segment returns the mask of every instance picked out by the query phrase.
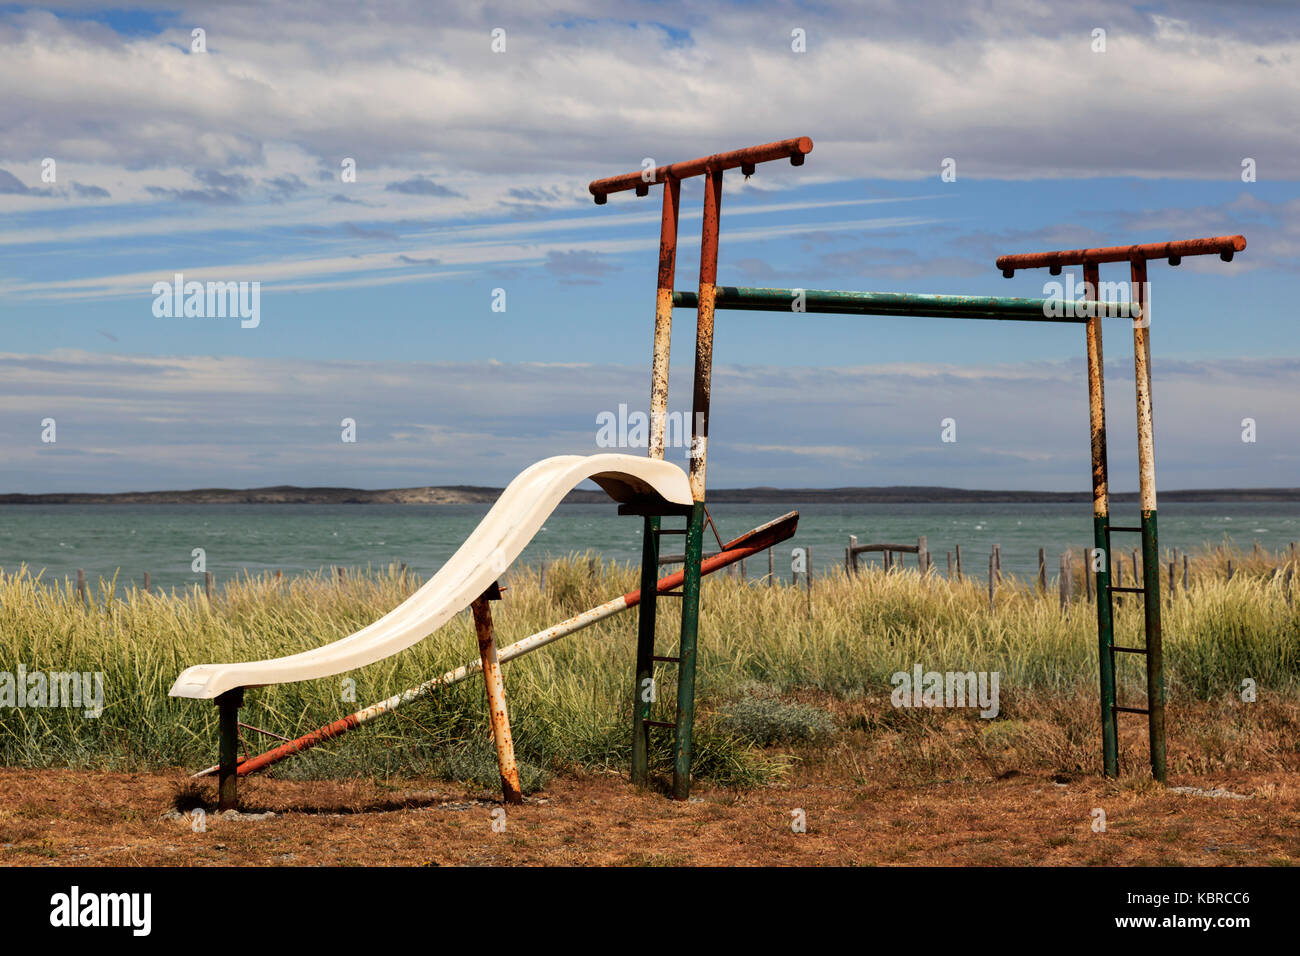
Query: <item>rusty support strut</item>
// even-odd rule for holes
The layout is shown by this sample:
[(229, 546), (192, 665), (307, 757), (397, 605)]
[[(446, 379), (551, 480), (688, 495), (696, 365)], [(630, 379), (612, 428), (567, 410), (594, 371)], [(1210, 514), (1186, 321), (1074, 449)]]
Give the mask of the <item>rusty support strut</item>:
[[(669, 177), (664, 183), (651, 376), (649, 457), (662, 460), (665, 452), (669, 367), (680, 192), (680, 180)], [(646, 515), (643, 520), (643, 547), (640, 591), (647, 596), (638, 610), (638, 637), (633, 689), (633, 717), (630, 776), (633, 783), (644, 785), (649, 781), (649, 724), (654, 676), (657, 605), (657, 591), (654, 585), (658, 571), (661, 519), (660, 515)]]
[(471, 604), (489, 707), (489, 717), (495, 745), (504, 801), (508, 804), (522, 804), (522, 794), (514, 753), (501, 670), (494, 638), (494, 631), (489, 602), (501, 600), (501, 588), (495, 583)]
[[(1118, 744), (1116, 720), (1116, 695), (1113, 611), (1110, 587), (1109, 500), (1104, 385), (1104, 358), (1101, 318), (1095, 314), (1086, 325), (1086, 343), (1090, 422), (1090, 443), (1092, 470), (1094, 548), (1091, 562), (1097, 597), (1096, 609), (1098, 633), (1099, 681), (1104, 775), (1118, 777)], [(1083, 267), (1086, 299), (1099, 299), (1099, 266), (1095, 263), (1086, 263)]]

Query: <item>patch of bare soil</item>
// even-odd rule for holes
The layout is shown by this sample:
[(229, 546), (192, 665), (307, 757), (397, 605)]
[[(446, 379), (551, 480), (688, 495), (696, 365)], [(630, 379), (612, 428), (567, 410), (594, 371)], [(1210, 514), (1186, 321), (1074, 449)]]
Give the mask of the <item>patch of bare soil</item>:
[[(193, 791), (183, 772), (143, 774), (4, 768), (0, 770), (0, 863), (7, 865), (649, 865), (1290, 865), (1300, 860), (1300, 787), (1295, 774), (1276, 772), (1171, 778), (1171, 785), (1193, 788), (1180, 793), (1136, 776), (1113, 781), (1032, 771), (979, 780), (940, 781), (922, 785), (854, 785), (795, 773), (788, 784), (745, 791), (697, 786), (691, 802), (670, 801), (658, 790), (633, 788), (619, 775), (560, 778), (520, 807), (503, 808), (496, 793), (444, 782), (241, 780), (242, 817), (216, 815), (212, 783)], [(203, 828), (197, 827), (192, 806), (206, 799)], [(807, 832), (794, 831), (801, 810)]]

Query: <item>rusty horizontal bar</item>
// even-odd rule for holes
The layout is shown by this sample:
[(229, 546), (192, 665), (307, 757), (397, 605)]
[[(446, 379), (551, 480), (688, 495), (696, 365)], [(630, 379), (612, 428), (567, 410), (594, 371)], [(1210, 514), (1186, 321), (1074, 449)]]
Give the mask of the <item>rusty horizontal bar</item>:
[[(1102, 317), (1130, 317), (1134, 310), (1128, 302), (1093, 302), (986, 296), (946, 295), (718, 286), (716, 291), (715, 308), (732, 310), (952, 318), (1082, 324), (1087, 323), (1092, 307), (1098, 306)], [(674, 307), (695, 308), (699, 297), (693, 292), (673, 292)]]
[(1141, 533), (1142, 529), (1141, 527), (1122, 526), (1111, 525), (1107, 527), (1109, 532)]
[(786, 158), (791, 160), (792, 165), (802, 165), (804, 155), (812, 151), (813, 143), (809, 137), (798, 137), (657, 167), (651, 176), (649, 169), (591, 181), (589, 189), (597, 204), (603, 204), (609, 194), (635, 188), (639, 195), (645, 195), (650, 185), (662, 183), (670, 179), (681, 180), (713, 171), (741, 168), (748, 175), (754, 171), (753, 167), (760, 163)]
[(671, 729), (677, 726), (675, 722), (650, 720), (646, 720), (644, 725), (652, 727), (666, 728)]
[(1148, 653), (1146, 648), (1129, 647), (1116, 645), (1112, 648), (1114, 652), (1132, 653), (1144, 655)]
[(1217, 254), (1226, 261), (1231, 261), (1234, 254), (1246, 249), (1246, 239), (1241, 234), (1156, 243), (1007, 255), (997, 257), (996, 264), (1006, 277), (1011, 277), (1015, 270), (1048, 267), (1058, 273), (1062, 267), (1094, 263), (1160, 259), (1169, 259), (1172, 266), (1176, 265), (1186, 256)]
[(1149, 710), (1145, 708), (1135, 708), (1123, 706), (1115, 706), (1114, 709), (1117, 712), (1139, 714), (1150, 714)]

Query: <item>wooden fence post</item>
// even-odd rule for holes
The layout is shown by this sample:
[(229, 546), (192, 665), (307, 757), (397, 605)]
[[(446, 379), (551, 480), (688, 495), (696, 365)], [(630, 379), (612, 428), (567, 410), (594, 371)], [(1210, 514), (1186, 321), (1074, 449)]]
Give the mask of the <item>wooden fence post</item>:
[(145, 593), (149, 593), (151, 586), (151, 579), (150, 572), (146, 571), (143, 577), (143, 589)]
[(952, 581), (953, 573), (953, 552), (950, 550), (946, 552), (947, 561), (946, 572), (948, 580)]
[(918, 569), (923, 576), (928, 575), (930, 562), (926, 535), (918, 536), (917, 542), (918, 554)]
[(1060, 562), (1059, 585), (1059, 593), (1060, 607), (1063, 613), (1066, 610), (1070, 595), (1069, 558), (1069, 551), (1061, 553)]
[(84, 569), (79, 568), (77, 572), (77, 589), (78, 595), (84, 606), (89, 606), (89, 601), (85, 578)]
[(774, 553), (772, 547), (767, 548), (768, 566), (768, 587), (775, 587), (775, 574)]
[(988, 592), (989, 608), (991, 613), (994, 611), (995, 581), (995, 570), (994, 555), (990, 552), (989, 563)]
[(805, 573), (807, 597), (807, 607), (809, 616), (811, 616), (812, 610), (812, 572), (813, 568), (812, 557), (812, 549), (810, 545), (805, 547), (806, 568)]
[(995, 561), (995, 568), (999, 585), (1002, 580), (1002, 574), (1001, 555), (1000, 544), (994, 543), (991, 551)]
[(956, 544), (955, 547), (956, 573), (959, 583), (962, 579), (962, 569), (961, 548), (961, 544)]
[(1188, 555), (1184, 552), (1183, 559), (1183, 589), (1185, 594), (1189, 588), (1189, 560)]
[(204, 589), (207, 600), (211, 603), (213, 592), (213, 586), (214, 580), (212, 572), (205, 572), (204, 585)]
[(1040, 593), (1045, 593), (1047, 585), (1046, 560), (1046, 553), (1045, 548), (1041, 547), (1038, 550), (1038, 588)]

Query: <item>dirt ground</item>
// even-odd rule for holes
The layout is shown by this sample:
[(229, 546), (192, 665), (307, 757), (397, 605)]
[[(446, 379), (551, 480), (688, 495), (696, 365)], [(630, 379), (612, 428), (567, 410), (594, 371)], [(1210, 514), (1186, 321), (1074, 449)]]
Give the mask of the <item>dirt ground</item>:
[[(0, 770), (0, 865), (136, 866), (143, 865), (959, 865), (1292, 865), (1300, 860), (1300, 783), (1294, 773), (1233, 774), (1232, 779), (1172, 778), (1171, 787), (1195, 787), (1197, 792), (1178, 793), (1137, 777), (1117, 781), (1026, 772), (993, 779), (872, 788), (797, 778), (784, 785), (740, 792), (698, 785), (690, 803), (671, 801), (655, 790), (637, 790), (616, 774), (558, 778), (522, 806), (505, 809), (490, 791), (443, 782), (287, 781), (263, 778), (241, 781), (242, 818), (220, 817), (208, 806), (202, 832), (175, 807), (188, 782), (182, 772), (143, 774), (4, 768)], [(795, 810), (803, 810), (806, 832), (794, 832)], [(1105, 831), (1096, 833), (1097, 810), (1105, 811)], [(212, 799), (216, 788), (207, 783), (199, 793)]]

